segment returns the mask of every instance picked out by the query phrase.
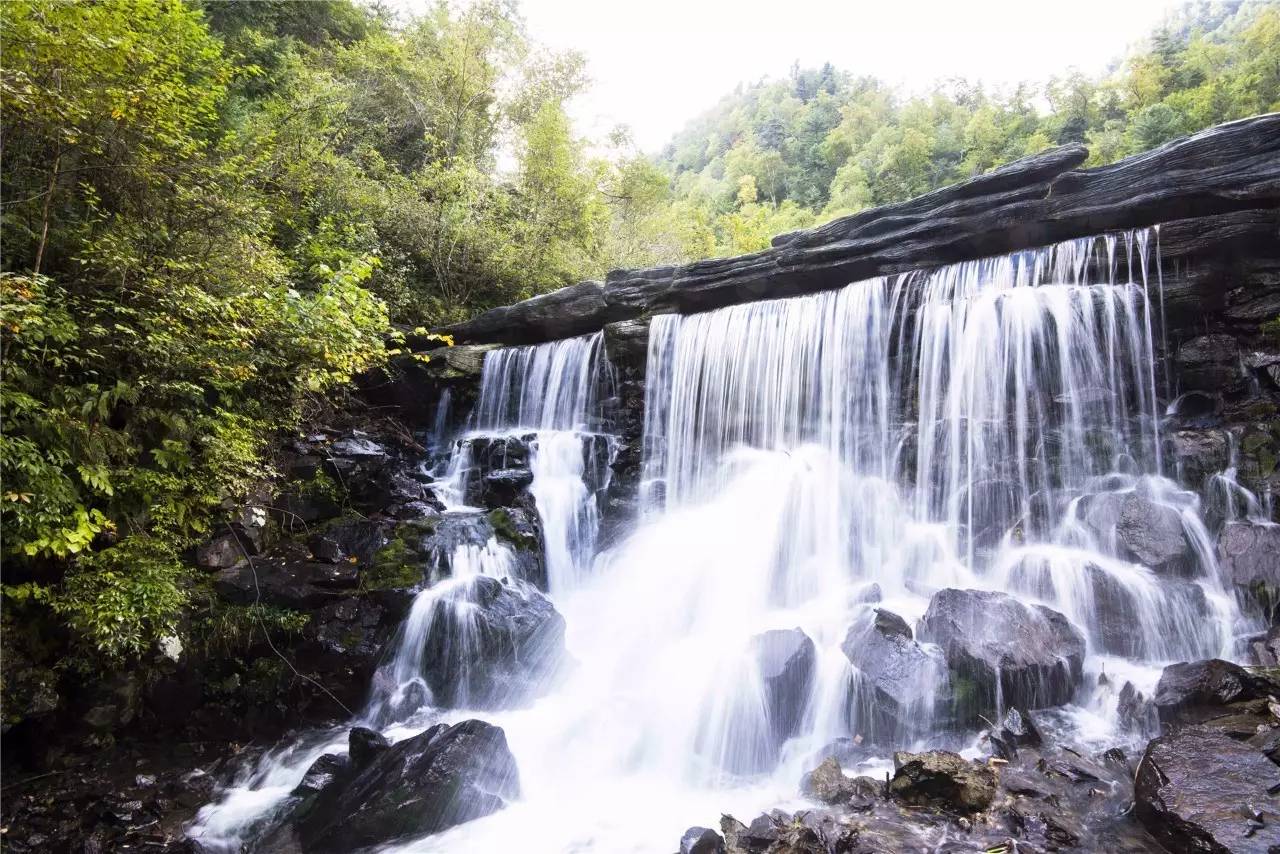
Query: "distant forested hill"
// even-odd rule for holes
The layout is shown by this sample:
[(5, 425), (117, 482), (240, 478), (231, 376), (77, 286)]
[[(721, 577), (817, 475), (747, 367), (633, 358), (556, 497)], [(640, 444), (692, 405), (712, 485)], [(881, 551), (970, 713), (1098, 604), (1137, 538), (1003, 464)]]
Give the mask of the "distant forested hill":
[(827, 65), (814, 69), (794, 68), (789, 77), (742, 86), (677, 134), (658, 159), (673, 180), (671, 221), (684, 233), (686, 257), (731, 254), (763, 248), (772, 235), (876, 205), (902, 200), (970, 177), (1054, 145), (1083, 141), (1091, 149), (1091, 165), (1105, 164), (1217, 123), (1280, 109), (1280, 5), (1268, 0), (1205, 1), (1187, 4), (1101, 79), (1071, 71), (1042, 83), (1028, 82), (1000, 92), (959, 80), (940, 82), (931, 92), (907, 98), (877, 78), (854, 75)]

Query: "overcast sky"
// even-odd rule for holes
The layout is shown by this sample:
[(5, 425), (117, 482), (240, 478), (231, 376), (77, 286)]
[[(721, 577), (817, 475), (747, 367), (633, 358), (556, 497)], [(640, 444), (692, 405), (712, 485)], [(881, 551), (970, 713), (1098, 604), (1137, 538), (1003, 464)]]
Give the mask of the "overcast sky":
[[(871, 74), (910, 88), (920, 88), (937, 79), (958, 76), (1000, 84), (1042, 79), (1073, 66), (1095, 74), (1151, 30), (1176, 3), (1169, 0), (615, 0), (520, 0), (531, 36), (546, 46), (577, 49), (586, 55), (593, 86), (571, 106), (580, 132), (598, 140), (618, 123), (630, 126), (636, 141), (646, 151), (656, 151), (687, 122), (742, 82), (786, 74), (795, 60), (808, 67), (825, 61), (856, 74)], [(424, 0), (404, 0), (410, 7)]]

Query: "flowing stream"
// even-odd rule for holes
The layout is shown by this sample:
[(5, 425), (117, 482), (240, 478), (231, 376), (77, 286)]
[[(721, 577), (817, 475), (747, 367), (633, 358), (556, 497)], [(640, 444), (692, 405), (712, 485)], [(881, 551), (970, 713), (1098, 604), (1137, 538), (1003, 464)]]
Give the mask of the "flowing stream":
[[(1149, 695), (1165, 662), (1215, 656), (1234, 658), (1236, 639), (1250, 627), (1224, 588), (1197, 497), (1163, 475), (1156, 341), (1163, 337), (1153, 232), (1136, 231), (852, 284), (838, 291), (652, 319), (648, 352), (641, 518), (633, 534), (606, 552), (597, 551), (600, 503), (618, 441), (601, 429), (613, 381), (600, 335), (490, 352), (468, 434), (458, 439), (437, 490), (453, 512), (461, 512), (474, 441), (518, 436), (530, 446), (531, 491), (543, 527), (548, 593), (565, 619), (568, 662), (546, 695), (520, 708), (494, 712), (436, 708), (422, 675), (423, 635), (432, 620), (459, 619), (457, 656), (465, 659), (467, 590), (478, 576), (519, 578), (506, 545), (459, 545), (451, 577), (419, 593), (358, 721), (401, 739), (435, 722), (481, 717), (502, 726), (520, 769), (522, 797), (505, 810), (431, 837), (398, 844), (393, 851), (670, 851), (684, 827), (798, 802), (800, 777), (831, 743), (861, 744), (856, 771), (882, 774), (894, 749), (935, 746), (976, 752), (975, 733), (938, 718), (949, 677), (937, 646), (918, 642), (919, 670), (903, 691), (909, 713), (886, 720), (875, 693), (841, 647), (871, 620), (871, 602), (917, 627), (935, 592), (946, 587), (1000, 591), (1062, 612), (1086, 637), (1085, 680), (1051, 719), (1077, 743), (1100, 749), (1135, 738), (1117, 719), (1115, 691), (1126, 680)], [(346, 750), (346, 727), (307, 738), (263, 758), (202, 813), (191, 834), (234, 851), (282, 803), (315, 757)], [(781, 723), (760, 664), (763, 635), (799, 629), (814, 643), (814, 671)], [(1136, 563), (1122, 540), (1135, 497), (1186, 550), (1175, 572)], [(1226, 471), (1219, 481), (1234, 514), (1254, 514), (1257, 505)]]

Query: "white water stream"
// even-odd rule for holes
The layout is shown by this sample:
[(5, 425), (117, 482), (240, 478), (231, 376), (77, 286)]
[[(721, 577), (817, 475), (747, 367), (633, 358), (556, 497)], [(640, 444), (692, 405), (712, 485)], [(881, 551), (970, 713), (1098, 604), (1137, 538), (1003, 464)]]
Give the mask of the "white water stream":
[[(401, 739), (436, 721), (480, 717), (502, 726), (519, 767), (523, 797), (498, 814), (395, 847), (394, 851), (667, 851), (689, 824), (713, 825), (723, 811), (748, 820), (760, 810), (797, 801), (800, 778), (824, 744), (873, 731), (874, 705), (841, 647), (851, 626), (869, 618), (868, 596), (915, 626), (936, 590), (948, 587), (1000, 590), (1063, 612), (1087, 638), (1086, 681), (1062, 716), (1080, 743), (1107, 747), (1128, 737), (1116, 729), (1114, 690), (1127, 679), (1148, 693), (1166, 662), (1231, 654), (1244, 622), (1223, 587), (1196, 497), (1163, 477), (1153, 338), (1161, 331), (1148, 232), (1143, 231), (852, 284), (837, 291), (652, 320), (648, 355), (642, 525), (617, 548), (596, 555), (597, 506), (613, 444), (601, 431), (600, 410), (611, 382), (600, 335), (489, 353), (470, 433), (459, 441), (440, 494), (460, 505), (473, 438), (531, 436), (532, 491), (544, 531), (550, 595), (567, 624), (568, 666), (560, 682), (526, 708), (499, 712), (434, 709), (420, 671), (424, 626), (477, 575), (510, 575), (509, 554), (497, 542), (454, 559), (454, 577), (420, 593), (361, 719)], [(192, 835), (234, 851), (283, 800), (318, 755), (347, 750), (345, 727), (301, 742), (260, 761), (199, 818)], [(815, 645), (814, 675), (804, 696), (790, 697), (797, 719), (780, 743), (757, 658), (761, 632), (800, 628)], [(1126, 560), (1117, 535), (1117, 508), (1131, 495), (1172, 513), (1193, 557), (1177, 578)], [(912, 686), (912, 721), (881, 732), (860, 771), (883, 771), (895, 746), (971, 744), (974, 733), (949, 732), (931, 718), (946, 675)], [(1117, 607), (1126, 619), (1120, 632), (1110, 622)]]

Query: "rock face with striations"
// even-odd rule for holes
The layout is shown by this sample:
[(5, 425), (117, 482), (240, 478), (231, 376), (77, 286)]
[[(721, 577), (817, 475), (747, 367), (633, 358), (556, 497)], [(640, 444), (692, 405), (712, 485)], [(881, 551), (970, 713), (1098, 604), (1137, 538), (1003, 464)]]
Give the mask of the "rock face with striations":
[(1140, 821), (1168, 851), (1189, 854), (1203, 852), (1245, 854), (1269, 854), (1280, 846), (1280, 813), (1272, 791), (1280, 782), (1280, 768), (1259, 750), (1210, 728), (1190, 725), (1155, 739), (1149, 744), (1137, 770), (1134, 787), (1135, 812)]

